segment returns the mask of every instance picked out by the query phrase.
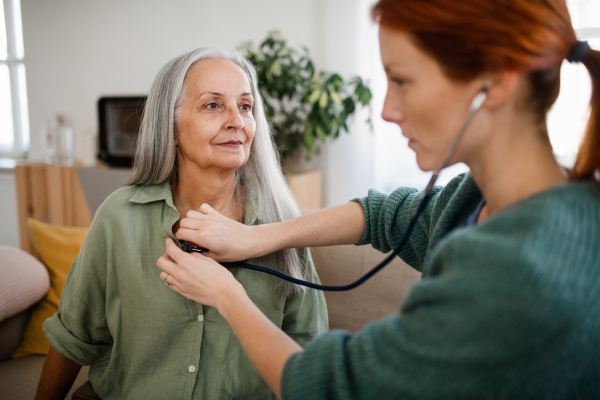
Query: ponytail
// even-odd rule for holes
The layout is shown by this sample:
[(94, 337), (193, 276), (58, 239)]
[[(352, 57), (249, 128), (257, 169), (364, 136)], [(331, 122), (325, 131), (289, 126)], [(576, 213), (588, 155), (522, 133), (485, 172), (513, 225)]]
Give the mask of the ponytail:
[(600, 181), (600, 52), (589, 48), (580, 60), (586, 67), (591, 77), (592, 87), (592, 91), (590, 103), (591, 113), (581, 145), (572, 172), (572, 177), (576, 180), (593, 180)]

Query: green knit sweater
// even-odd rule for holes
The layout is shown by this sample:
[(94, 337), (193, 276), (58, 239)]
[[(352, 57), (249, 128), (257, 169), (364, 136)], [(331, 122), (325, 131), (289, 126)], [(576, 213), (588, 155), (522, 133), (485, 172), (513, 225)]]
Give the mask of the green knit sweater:
[[(423, 272), (423, 279), (413, 287), (401, 307), (401, 313), (367, 325), (356, 335), (343, 331), (330, 331), (313, 340), (303, 352), (292, 356), (285, 366), (282, 379), (283, 399), (600, 399), (600, 184), (583, 182), (554, 187), (503, 209), (476, 226), (466, 227), (466, 221), (481, 199), (481, 194), (470, 174), (457, 177), (446, 188), (436, 188), (434, 196), (420, 218), (401, 257), (410, 265)], [(385, 253), (398, 243), (421, 195), (416, 189), (400, 188), (388, 196), (371, 190), (366, 198), (357, 200), (363, 207), (367, 227), (358, 245), (368, 244)]]

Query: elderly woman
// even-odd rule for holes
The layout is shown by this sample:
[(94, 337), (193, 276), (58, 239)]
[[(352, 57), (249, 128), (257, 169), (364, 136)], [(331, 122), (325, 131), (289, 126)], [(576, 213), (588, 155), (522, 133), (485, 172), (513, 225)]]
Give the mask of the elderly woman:
[[(281, 221), (298, 216), (299, 212), (280, 172), (252, 66), (236, 53), (217, 48), (204, 48), (187, 53), (169, 62), (159, 73), (148, 96), (133, 170), (127, 186), (112, 194), (98, 210), (83, 246), (69, 273), (58, 312), (44, 324), (44, 331), (52, 346), (45, 365), (36, 398), (63, 398), (82, 365), (90, 365), (89, 382), (78, 390), (80, 398), (123, 399), (264, 399), (275, 397), (247, 357), (232, 330), (216, 309), (187, 299), (169, 286), (169, 278), (158, 280), (157, 259), (165, 253), (165, 237), (176, 239), (180, 221), (187, 213), (205, 203), (232, 220), (251, 225)], [(231, 272), (270, 322), (289, 334), (302, 346), (328, 328), (327, 313), (322, 293), (285, 283), (266, 275), (230, 267)], [(286, 249), (251, 261), (314, 282), (318, 281), (308, 250)]]

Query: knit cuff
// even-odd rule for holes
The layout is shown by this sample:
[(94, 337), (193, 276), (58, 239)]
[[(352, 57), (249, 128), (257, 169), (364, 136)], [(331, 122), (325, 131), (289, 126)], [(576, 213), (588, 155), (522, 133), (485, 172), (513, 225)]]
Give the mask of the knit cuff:
[(283, 371), (281, 382), (281, 391), (282, 399), (300, 399), (304, 400), (313, 399), (331, 399), (336, 398), (335, 393), (339, 394), (341, 388), (334, 388), (336, 382), (344, 381), (346, 376), (338, 376), (345, 373), (345, 344), (351, 337), (350, 332), (340, 331), (331, 331), (322, 335), (310, 342), (303, 352), (297, 353), (288, 359)]

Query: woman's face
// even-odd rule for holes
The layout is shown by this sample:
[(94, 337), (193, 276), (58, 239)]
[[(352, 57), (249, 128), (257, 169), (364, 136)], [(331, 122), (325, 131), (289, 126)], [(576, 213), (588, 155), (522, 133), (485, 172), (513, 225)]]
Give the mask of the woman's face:
[[(418, 166), (425, 171), (435, 170), (441, 167), (443, 160), (462, 125), (473, 100), (482, 86), (483, 78), (467, 82), (457, 82), (447, 77), (436, 60), (418, 48), (407, 33), (381, 25), (379, 35), (382, 61), (388, 80), (388, 88), (381, 117), (387, 121), (396, 123), (402, 129), (402, 135), (409, 139), (408, 145), (416, 153)], [(466, 162), (469, 157), (470, 149), (477, 148), (478, 137), (469, 131), (476, 130), (476, 126), (472, 126), (466, 134), (451, 163)]]
[(236, 170), (247, 162), (255, 130), (255, 123), (252, 112), (253, 102), (250, 85), (246, 75), (241, 68), (229, 60), (221, 59), (208, 59), (195, 64), (187, 73), (184, 83), (184, 96), (176, 122), (176, 142), (180, 156), (180, 166), (190, 162), (203, 169)]

